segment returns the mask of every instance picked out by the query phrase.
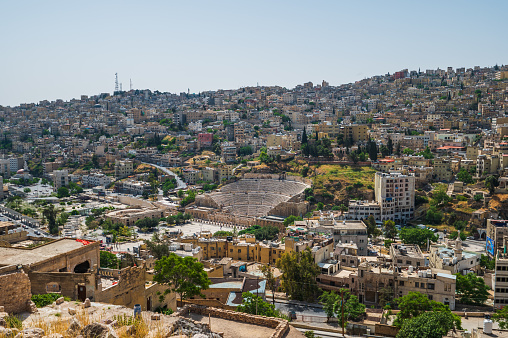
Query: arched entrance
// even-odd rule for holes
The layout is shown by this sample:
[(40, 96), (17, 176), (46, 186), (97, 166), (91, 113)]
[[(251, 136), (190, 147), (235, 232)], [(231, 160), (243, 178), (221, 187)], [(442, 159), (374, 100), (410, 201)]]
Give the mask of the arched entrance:
[(85, 273), (89, 270), (90, 266), (90, 265), (89, 261), (85, 261), (75, 266), (74, 271), (74, 273)]

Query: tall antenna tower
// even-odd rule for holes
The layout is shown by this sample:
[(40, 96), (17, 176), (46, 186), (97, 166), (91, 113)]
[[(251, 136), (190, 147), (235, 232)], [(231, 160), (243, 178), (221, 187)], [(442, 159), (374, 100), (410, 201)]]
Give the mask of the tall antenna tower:
[(122, 83), (120, 83), (120, 91), (122, 91)]
[(133, 88), (132, 84), (132, 80), (130, 78), (130, 90), (134, 89)]
[(118, 75), (119, 74), (115, 73), (115, 92), (118, 92), (119, 90)]

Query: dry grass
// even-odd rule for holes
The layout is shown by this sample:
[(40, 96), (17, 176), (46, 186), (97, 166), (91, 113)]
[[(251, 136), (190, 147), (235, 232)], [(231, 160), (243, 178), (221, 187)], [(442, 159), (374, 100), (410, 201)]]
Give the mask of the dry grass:
[(24, 328), (39, 328), (43, 329), (46, 335), (49, 335), (54, 333), (58, 333), (64, 335), (64, 337), (69, 337), (66, 333), (70, 323), (70, 319), (62, 319), (57, 317), (51, 318), (39, 316), (36, 320), (31, 321), (28, 325), (26, 324), (23, 325)]

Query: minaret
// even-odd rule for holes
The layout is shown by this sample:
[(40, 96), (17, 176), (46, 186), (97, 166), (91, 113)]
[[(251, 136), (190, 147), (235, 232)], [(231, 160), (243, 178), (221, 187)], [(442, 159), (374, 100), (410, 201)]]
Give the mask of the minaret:
[(459, 262), (462, 258), (462, 241), (460, 237), (460, 231), (458, 231), (458, 235), (456, 240), (455, 241), (454, 255), (457, 259)]

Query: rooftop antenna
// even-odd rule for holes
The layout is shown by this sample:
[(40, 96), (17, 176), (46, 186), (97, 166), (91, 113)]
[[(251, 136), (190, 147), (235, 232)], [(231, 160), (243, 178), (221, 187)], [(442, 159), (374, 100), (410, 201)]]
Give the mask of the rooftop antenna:
[(118, 75), (119, 74), (115, 73), (115, 92), (118, 92), (119, 90)]
[(132, 87), (132, 81), (130, 78), (130, 90), (134, 89)]

